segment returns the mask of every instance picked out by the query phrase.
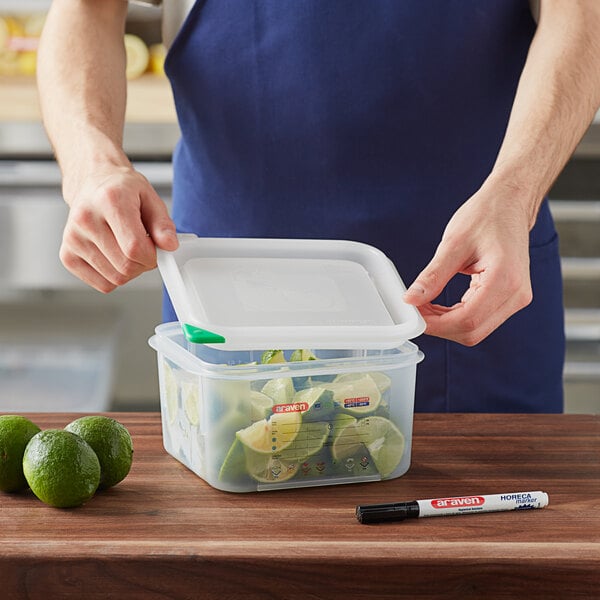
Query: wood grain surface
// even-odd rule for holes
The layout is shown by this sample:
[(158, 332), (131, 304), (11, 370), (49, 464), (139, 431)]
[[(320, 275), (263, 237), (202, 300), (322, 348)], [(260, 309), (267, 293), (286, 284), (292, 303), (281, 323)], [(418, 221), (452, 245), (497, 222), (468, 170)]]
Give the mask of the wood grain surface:
[[(131, 430), (135, 446), (134, 464), (128, 478), (113, 489), (99, 493), (81, 509), (53, 509), (36, 500), (30, 492), (0, 495), (0, 598), (177, 598), (262, 599), (463, 598), (600, 598), (600, 416), (568, 415), (415, 415), (412, 468), (401, 478), (384, 482), (244, 494), (225, 493), (212, 488), (163, 451), (159, 414), (120, 413), (113, 415)], [(542, 489), (550, 495), (549, 507), (539, 510), (423, 519), (369, 526), (359, 524), (353, 515), (356, 504), (396, 501), (457, 495), (501, 493)], [(43, 428), (64, 427), (76, 414), (35, 414), (29, 416)]]

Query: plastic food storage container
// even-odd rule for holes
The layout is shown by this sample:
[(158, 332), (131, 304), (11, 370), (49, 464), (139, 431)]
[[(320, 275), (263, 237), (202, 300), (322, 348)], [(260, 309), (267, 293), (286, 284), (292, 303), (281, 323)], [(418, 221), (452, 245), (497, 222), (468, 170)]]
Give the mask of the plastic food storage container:
[(355, 242), (319, 240), (212, 239), (183, 235), (176, 253), (159, 252), (159, 268), (180, 322), (159, 325), (149, 343), (157, 351), (164, 449), (215, 488), (233, 493), (381, 480), (401, 476), (410, 465), (416, 365), (424, 356), (409, 339), (420, 334), (425, 326), (416, 309), (401, 302), (404, 286), (391, 262), (376, 248)]

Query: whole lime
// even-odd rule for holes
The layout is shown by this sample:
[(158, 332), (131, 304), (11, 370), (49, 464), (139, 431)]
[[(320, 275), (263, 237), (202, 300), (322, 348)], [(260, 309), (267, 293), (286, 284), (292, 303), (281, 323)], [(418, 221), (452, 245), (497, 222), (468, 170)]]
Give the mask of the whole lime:
[(26, 418), (18, 415), (1, 415), (0, 420), (0, 490), (6, 492), (18, 491), (28, 486), (23, 472), (23, 457), (26, 446), (32, 437), (40, 431), (39, 427)]
[(51, 506), (63, 508), (80, 506), (92, 497), (98, 487), (100, 479), (100, 464), (94, 451), (82, 438), (68, 431), (51, 429), (36, 434), (27, 445), (23, 458), (23, 469), (25, 477), (33, 493), (41, 500)]
[(65, 430), (77, 434), (89, 444), (98, 457), (101, 468), (100, 488), (107, 488), (115, 485), (124, 479), (130, 471), (133, 457), (133, 445), (131, 437), (126, 427), (114, 419), (99, 415), (91, 415), (77, 419), (66, 426)]

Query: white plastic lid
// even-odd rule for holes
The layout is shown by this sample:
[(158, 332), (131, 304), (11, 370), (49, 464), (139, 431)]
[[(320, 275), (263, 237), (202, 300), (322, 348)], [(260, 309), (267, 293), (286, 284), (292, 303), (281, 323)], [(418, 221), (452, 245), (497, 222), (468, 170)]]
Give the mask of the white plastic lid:
[(225, 343), (228, 348), (244, 349), (293, 348), (383, 349), (395, 347), (423, 332), (425, 325), (418, 311), (401, 300), (406, 289), (392, 262), (378, 249), (363, 243), (339, 240), (270, 239), (246, 238), (200, 238), (192, 234), (179, 234), (180, 247), (174, 252), (158, 251), (158, 266), (176, 313), (189, 341), (197, 343)]

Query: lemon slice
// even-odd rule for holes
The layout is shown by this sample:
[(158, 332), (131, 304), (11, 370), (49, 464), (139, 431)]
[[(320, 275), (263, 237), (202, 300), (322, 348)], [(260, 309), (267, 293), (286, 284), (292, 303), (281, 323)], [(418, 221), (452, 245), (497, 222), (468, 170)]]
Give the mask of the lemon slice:
[(333, 391), (334, 397), (334, 401), (344, 410), (352, 415), (361, 416), (373, 413), (378, 407), (381, 401), (381, 394), (375, 381), (370, 375), (365, 373), (358, 378), (345, 381), (341, 381), (324, 384), (324, 387)]
[(300, 412), (287, 412), (274, 414), (269, 420), (265, 419), (258, 421), (236, 433), (237, 438), (248, 448), (258, 453), (267, 454), (272, 454), (283, 450), (291, 445), (298, 433), (302, 419)]
[(1, 51), (8, 47), (9, 40), (11, 36), (11, 34), (7, 20), (1, 17), (0, 18), (0, 51)]
[(291, 378), (275, 378), (270, 380), (262, 387), (261, 392), (272, 398), (276, 404), (285, 404), (291, 402), (294, 396), (295, 392), (294, 386)]
[(342, 461), (361, 454), (366, 448), (382, 478), (389, 477), (400, 463), (405, 450), (405, 440), (403, 435), (393, 422), (383, 417), (377, 416), (371, 416), (352, 422), (348, 422), (347, 426), (341, 428), (334, 440), (332, 447), (332, 456), (337, 461)]
[(140, 76), (147, 70), (150, 58), (149, 50), (144, 41), (138, 36), (131, 34), (124, 34), (124, 40), (126, 55), (126, 73), (127, 79), (134, 79)]

